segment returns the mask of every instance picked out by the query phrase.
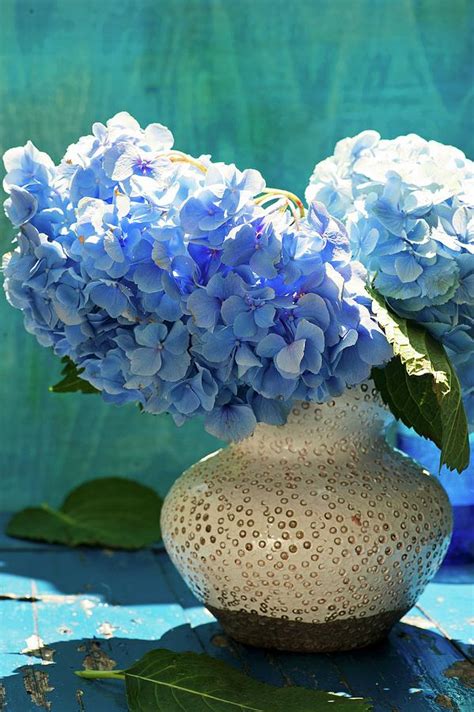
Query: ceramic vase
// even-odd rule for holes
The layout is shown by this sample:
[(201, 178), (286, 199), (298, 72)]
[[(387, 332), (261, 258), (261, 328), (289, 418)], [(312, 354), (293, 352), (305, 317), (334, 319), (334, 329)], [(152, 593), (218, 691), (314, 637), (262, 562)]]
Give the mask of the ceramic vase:
[(259, 425), (252, 436), (204, 458), (184, 473), (175, 483), (166, 498), (162, 512), (162, 535), (168, 554), (194, 594), (220, 622), (225, 631), (236, 640), (256, 646), (291, 651), (336, 651), (366, 646), (382, 638), (413, 605), (439, 567), (449, 544), (452, 527), (451, 505), (438, 480), (386, 442), (384, 431), (390, 416), (370, 381), (325, 404), (300, 402), (294, 405), (285, 426)]

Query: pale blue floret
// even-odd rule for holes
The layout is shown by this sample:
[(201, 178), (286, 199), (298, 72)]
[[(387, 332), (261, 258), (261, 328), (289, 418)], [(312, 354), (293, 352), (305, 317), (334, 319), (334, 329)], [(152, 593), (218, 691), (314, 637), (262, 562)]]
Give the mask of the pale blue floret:
[(372, 131), (338, 142), (334, 155), (316, 165), (306, 192), (307, 200), (328, 198), (337, 215), (347, 226), (353, 256), (364, 264), (374, 285), (398, 314), (421, 323), (439, 340), (443, 342), (458, 368), (466, 399), (471, 397), (473, 386), (465, 362), (472, 364), (474, 356), (474, 163), (457, 149), (411, 135), (383, 141), (377, 133)]

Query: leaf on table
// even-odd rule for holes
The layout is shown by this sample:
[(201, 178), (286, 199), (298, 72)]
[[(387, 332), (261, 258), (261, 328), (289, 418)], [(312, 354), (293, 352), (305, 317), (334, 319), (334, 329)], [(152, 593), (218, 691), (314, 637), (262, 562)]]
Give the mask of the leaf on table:
[(414, 429), (420, 435), (433, 441), (440, 448), (440, 467), (445, 463), (450, 470), (464, 471), (469, 463), (469, 449), (468, 426), (463, 404), (459, 380), (442, 344), (432, 337), (421, 325), (398, 316), (388, 307), (383, 298), (373, 290), (368, 291), (373, 300), (372, 307), (376, 317), (394, 351), (395, 356), (385, 367), (372, 369), (372, 376), (384, 402), (388, 405), (395, 417)]
[(58, 383), (50, 387), (51, 392), (58, 393), (81, 392), (87, 394), (94, 394), (99, 392), (94, 386), (87, 381), (81, 378), (80, 374), (85, 370), (78, 367), (69, 357), (65, 356), (60, 360), (64, 365), (61, 372), (62, 378)]
[(361, 698), (350, 698), (333, 693), (296, 687), (278, 688), (255, 680), (223, 662), (206, 655), (187, 652), (177, 653), (163, 649), (158, 649), (148, 653), (126, 670), (114, 672), (79, 671), (77, 675), (90, 679), (106, 678), (125, 679), (128, 707), (131, 712), (368, 712), (373, 709), (369, 701)]
[(9, 522), (6, 530), (7, 534), (14, 537), (63, 544), (71, 546), (92, 545), (131, 550), (142, 548), (155, 542), (161, 538), (159, 522), (162, 500), (152, 489), (136, 482), (122, 478), (102, 478), (85, 483), (74, 490), (68, 495), (60, 509), (55, 509), (46, 504), (39, 507), (28, 508), (14, 515)]

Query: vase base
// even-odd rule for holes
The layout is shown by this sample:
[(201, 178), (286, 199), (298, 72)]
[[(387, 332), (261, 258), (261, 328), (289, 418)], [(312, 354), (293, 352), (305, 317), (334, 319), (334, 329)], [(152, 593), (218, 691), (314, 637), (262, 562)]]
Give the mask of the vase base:
[(226, 633), (237, 641), (251, 646), (293, 652), (307, 653), (345, 651), (371, 645), (386, 637), (392, 627), (406, 613), (405, 609), (385, 612), (375, 615), (365, 617), (337, 620), (324, 623), (311, 623), (271, 617), (243, 611), (227, 611), (207, 605), (208, 610), (216, 617)]

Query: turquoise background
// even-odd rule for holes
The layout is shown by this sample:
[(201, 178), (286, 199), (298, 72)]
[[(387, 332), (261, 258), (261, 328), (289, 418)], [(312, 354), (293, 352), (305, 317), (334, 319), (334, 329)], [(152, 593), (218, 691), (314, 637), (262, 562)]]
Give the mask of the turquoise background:
[[(143, 124), (157, 120), (173, 128), (178, 148), (196, 154), (209, 151), (216, 159), (259, 168), (271, 184), (302, 193), (315, 162), (330, 154), (337, 139), (373, 127), (389, 138), (410, 131), (457, 146), (473, 156), (472, 24), (472, 4), (467, 0), (179, 0), (0, 0), (0, 151), (29, 139), (59, 160), (67, 144), (89, 131), (91, 124), (126, 108)], [(165, 491), (178, 472), (219, 444), (196, 422), (178, 430), (168, 417), (141, 416), (135, 407), (109, 407), (93, 396), (52, 395), (47, 387), (58, 379), (59, 365), (56, 358), (23, 330), (21, 316), (0, 297), (0, 417), (1, 509), (13, 509), (46, 499), (55, 505), (72, 486), (88, 478), (113, 474), (134, 477)], [(3, 217), (0, 227), (0, 251), (7, 251), (13, 234)]]

